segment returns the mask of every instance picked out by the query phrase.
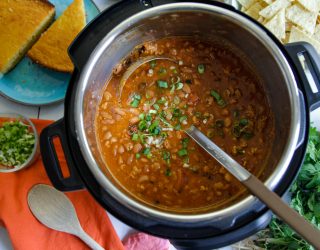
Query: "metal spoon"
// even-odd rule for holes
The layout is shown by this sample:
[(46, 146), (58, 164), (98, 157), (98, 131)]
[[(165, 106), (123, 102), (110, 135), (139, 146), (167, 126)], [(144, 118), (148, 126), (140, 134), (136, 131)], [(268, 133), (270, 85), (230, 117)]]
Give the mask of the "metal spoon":
[(80, 224), (75, 211), (74, 207), (69, 199), (61, 192), (50, 186), (42, 184), (39, 184), (32, 187), (28, 194), (27, 198), (29, 207), (36, 218), (42, 223), (48, 227), (55, 230), (72, 234), (78, 237), (88, 245), (91, 249), (98, 250), (104, 250), (101, 246), (86, 233), (85, 233)]
[(137, 61), (130, 65), (130, 66), (125, 72), (122, 77), (118, 86), (117, 93), (119, 103), (120, 102), (123, 89), (124, 86), (126, 82), (135, 70), (136, 70), (141, 66), (146, 63), (155, 60), (167, 60), (177, 63), (174, 59), (168, 57), (162, 56), (146, 56), (148, 57), (139, 58)]
[(253, 194), (268, 206), (275, 214), (289, 225), (307, 241), (317, 249), (320, 249), (320, 231), (308, 222), (294, 210), (287, 205), (277, 194), (271, 191), (258, 179), (244, 168), (218, 146), (208, 138), (199, 130), (196, 127), (192, 126), (184, 131), (207, 152), (219, 162), (223, 166), (236, 178), (246, 186), (250, 191)]

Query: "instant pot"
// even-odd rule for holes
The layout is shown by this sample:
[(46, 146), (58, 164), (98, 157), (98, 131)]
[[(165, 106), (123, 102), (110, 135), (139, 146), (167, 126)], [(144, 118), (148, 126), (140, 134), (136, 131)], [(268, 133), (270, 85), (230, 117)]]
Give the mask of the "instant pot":
[[(309, 118), (310, 111), (320, 106), (320, 71), (319, 56), (312, 46), (306, 43), (298, 43), (283, 45), (267, 30), (259, 23), (228, 5), (212, 1), (187, 2), (160, 0), (147, 1), (127, 0), (116, 4), (105, 10), (86, 27), (71, 45), (69, 53), (75, 67), (66, 95), (64, 117), (43, 130), (40, 140), (42, 157), (48, 176), (55, 187), (62, 191), (71, 191), (86, 188), (92, 195), (106, 210), (125, 223), (144, 232), (168, 239), (179, 249), (211, 249), (229, 245), (245, 238), (266, 227), (271, 219), (271, 213), (256, 197), (249, 195), (238, 202), (220, 210), (198, 214), (178, 214), (157, 210), (139, 202), (123, 191), (106, 171), (96, 142), (94, 123), (97, 107), (101, 97), (102, 90), (110, 77), (114, 66), (138, 45), (146, 41), (158, 39), (168, 36), (189, 36), (207, 40), (219, 39), (232, 45), (249, 59), (254, 66), (256, 72), (261, 78), (274, 114), (275, 126), (275, 139), (269, 163), (268, 171), (261, 177), (268, 188), (282, 196), (288, 191), (303, 161), (308, 140)], [(59, 137), (66, 159), (70, 174), (67, 178), (63, 176), (53, 143), (55, 137)]]

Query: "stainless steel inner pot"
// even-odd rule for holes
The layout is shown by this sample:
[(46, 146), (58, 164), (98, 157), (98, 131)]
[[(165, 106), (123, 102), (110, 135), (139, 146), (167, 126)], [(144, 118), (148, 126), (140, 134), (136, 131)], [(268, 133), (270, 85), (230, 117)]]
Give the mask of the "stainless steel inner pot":
[(118, 25), (104, 37), (92, 53), (81, 74), (77, 86), (76, 93), (74, 118), (76, 126), (76, 132), (81, 151), (89, 168), (101, 186), (120, 203), (128, 208), (148, 217), (169, 221), (198, 222), (207, 220), (221, 222), (221, 219), (255, 211), (259, 202), (257, 198), (249, 196), (240, 201), (221, 210), (196, 214), (180, 214), (161, 211), (150, 207), (134, 199), (120, 188), (108, 173), (98, 149), (94, 125), (95, 117), (98, 104), (101, 98), (101, 93), (107, 81), (110, 77), (114, 66), (125, 57), (138, 45), (144, 42), (170, 36), (189, 36), (207, 40), (224, 41), (234, 47), (245, 56), (260, 77), (274, 113), (276, 131), (274, 144), (268, 165), (268, 169), (273, 169), (273, 173), (265, 174), (265, 184), (272, 190), (283, 178), (297, 145), (300, 126), (300, 109), (302, 104), (299, 100), (299, 92), (291, 69), (285, 57), (279, 48), (259, 26), (237, 13), (224, 8), (198, 3), (173, 3), (151, 8), (134, 15)]

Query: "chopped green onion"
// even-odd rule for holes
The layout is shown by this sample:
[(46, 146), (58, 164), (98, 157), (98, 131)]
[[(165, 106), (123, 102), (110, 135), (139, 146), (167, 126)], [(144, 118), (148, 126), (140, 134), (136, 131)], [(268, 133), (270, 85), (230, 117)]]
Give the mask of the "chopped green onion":
[(144, 120), (145, 116), (144, 112), (143, 114), (142, 112), (140, 115), (139, 113), (139, 118), (140, 120)]
[(221, 128), (224, 127), (224, 120), (217, 120), (215, 121), (215, 125), (217, 128)]
[(233, 114), (234, 118), (238, 118), (239, 116), (239, 110), (234, 110)]
[(152, 114), (156, 114), (157, 112), (157, 110), (149, 110), (149, 113)]
[(180, 80), (181, 80), (179, 76), (173, 76), (175, 77), (171, 77), (171, 82), (172, 84), (176, 84), (180, 82)]
[(2, 127), (0, 127), (0, 164), (8, 167), (12, 167), (19, 166), (26, 162), (28, 158), (32, 153), (35, 142), (35, 137), (33, 133), (29, 132), (28, 125), (18, 121), (13, 122), (3, 122)]
[(136, 159), (140, 159), (141, 155), (140, 153), (136, 153), (135, 157), (136, 155)]
[(147, 120), (145, 121), (151, 121), (152, 120), (152, 116), (149, 114), (147, 114), (145, 119)]
[(155, 68), (156, 64), (156, 60), (152, 60), (151, 62), (150, 60), (150, 66), (151, 68)]
[(139, 139), (139, 135), (136, 133), (135, 132), (132, 136), (132, 140), (135, 141), (137, 141)]
[(172, 115), (174, 116), (172, 117), (180, 117), (181, 115), (181, 110), (177, 108), (174, 108), (173, 111)]
[(130, 104), (132, 108), (133, 106), (134, 108), (138, 107), (139, 103), (140, 103), (141, 97), (140, 95), (135, 93), (135, 94), (132, 95), (132, 100)]
[(159, 104), (165, 104), (167, 100), (163, 97), (161, 99), (156, 102)]
[(187, 120), (187, 116), (181, 116), (179, 119), (180, 123), (181, 123), (186, 120)]
[(178, 131), (181, 130), (181, 125), (179, 124), (175, 126), (174, 129)]
[(157, 81), (158, 87), (163, 88), (168, 88), (168, 83), (167, 82), (162, 80), (159, 80)]
[(153, 106), (156, 110), (160, 110), (158, 109), (160, 108), (158, 104), (154, 104)]
[(148, 129), (150, 133), (158, 134), (160, 133), (160, 129), (156, 129), (158, 130), (155, 129), (159, 126), (159, 120), (155, 120), (150, 126)]
[(139, 130), (142, 131), (146, 129), (147, 128), (147, 124), (145, 120), (141, 120), (138, 125)]
[(183, 83), (180, 82), (176, 84), (176, 89), (179, 90), (183, 88)]
[(171, 176), (171, 171), (168, 167), (165, 172), (166, 177), (167, 176)]
[(168, 165), (170, 162), (171, 155), (170, 152), (166, 151), (165, 150), (162, 154), (163, 161), (164, 159)]
[(164, 68), (162, 66), (158, 72), (159, 75), (165, 75), (167, 72), (168, 71)]
[(187, 79), (186, 78), (185, 83), (190, 84), (192, 84), (192, 80), (191, 79)]
[(173, 100), (174, 105), (175, 104), (179, 104), (180, 102), (180, 98), (177, 96), (175, 96)]
[(199, 74), (203, 74), (205, 71), (205, 65), (203, 64), (199, 64), (197, 68), (198, 68), (198, 72)]
[(151, 154), (151, 148), (145, 148), (142, 153), (145, 155), (147, 155)]
[(241, 120), (240, 118), (239, 124), (242, 126), (246, 126), (248, 123), (248, 119), (242, 118)]
[(189, 138), (183, 138), (181, 142), (182, 143), (182, 147), (185, 148), (187, 148), (189, 142)]
[(195, 112), (195, 116), (198, 118), (200, 118), (202, 115), (202, 113), (200, 112)]
[(215, 100), (218, 104), (219, 106), (224, 107), (226, 104), (224, 100), (222, 98), (219, 93), (213, 90), (211, 90), (211, 96), (213, 96)]
[(188, 155), (188, 151), (184, 148), (182, 150), (181, 148), (178, 152), (178, 155), (181, 156), (183, 156)]
[(170, 94), (173, 94), (175, 90), (175, 86), (174, 83), (171, 87)]
[(135, 99), (130, 103), (131, 107), (134, 107), (135, 108), (139, 106), (140, 101), (136, 99)]

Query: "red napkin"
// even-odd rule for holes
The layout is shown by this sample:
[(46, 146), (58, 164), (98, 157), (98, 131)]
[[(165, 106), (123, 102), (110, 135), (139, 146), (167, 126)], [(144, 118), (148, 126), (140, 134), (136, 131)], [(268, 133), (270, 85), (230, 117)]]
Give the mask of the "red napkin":
[[(90, 249), (84, 243), (75, 236), (53, 230), (48, 228), (39, 222), (32, 214), (27, 205), (27, 193), (33, 185), (40, 183), (51, 185), (46, 173), (40, 156), (32, 166), (14, 173), (0, 173), (0, 224), (7, 229), (15, 250), (48, 250), (53, 249), (62, 250), (66, 249), (71, 250)], [(122, 250), (124, 248), (105, 211), (91, 196), (87, 191), (83, 190), (84, 191), (70, 192), (66, 194), (72, 202), (76, 210), (80, 223), (85, 231), (102, 246), (107, 250)], [(51, 121), (33, 120), (39, 132), (45, 127), (51, 123)], [(57, 154), (61, 165), (65, 164), (61, 148), (57, 148)]]

